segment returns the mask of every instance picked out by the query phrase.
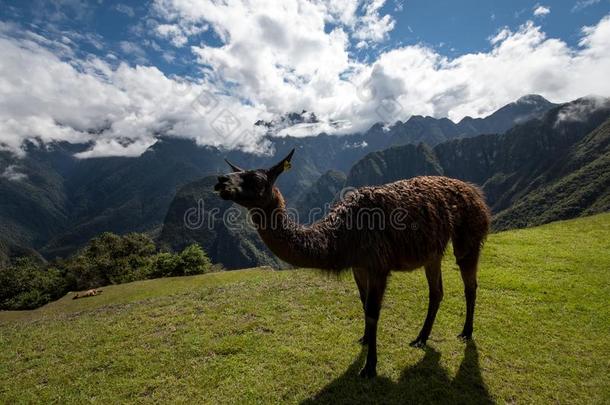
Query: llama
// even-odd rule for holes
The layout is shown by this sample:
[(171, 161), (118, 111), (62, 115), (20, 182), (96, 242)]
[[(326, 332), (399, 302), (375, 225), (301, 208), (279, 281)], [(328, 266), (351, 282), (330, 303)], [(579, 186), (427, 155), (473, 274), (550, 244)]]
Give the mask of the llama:
[[(229, 200), (247, 208), (261, 238), (271, 251), (281, 259), (297, 267), (317, 268), (333, 272), (351, 269), (357, 285), (365, 316), (365, 330), (360, 342), (368, 347), (366, 363), (360, 374), (363, 378), (376, 376), (377, 352), (377, 326), (383, 297), (390, 271), (411, 271), (424, 266), (429, 288), (429, 299), (427, 315), (418, 337), (409, 344), (415, 347), (424, 347), (429, 336), (443, 295), (441, 271), (441, 260), (450, 238), (463, 281), (466, 303), (466, 317), (463, 330), (457, 337), (467, 340), (472, 337), (477, 284), (476, 276), (480, 251), (490, 226), (490, 212), (479, 189), (473, 185), (454, 179), (438, 176), (423, 176), (378, 186), (359, 188), (335, 204), (327, 216), (308, 227), (297, 223), (289, 217), (282, 194), (274, 184), (280, 174), (291, 167), (294, 148), (288, 156), (269, 169), (245, 170), (227, 161), (233, 172), (219, 177), (214, 189), (222, 199)], [(359, 214), (366, 213), (382, 213), (367, 227), (362, 227)]]
[(77, 292), (73, 298), (74, 299), (84, 298), (87, 297), (91, 297), (99, 295), (104, 291), (100, 289), (91, 289), (83, 292), (78, 293)]

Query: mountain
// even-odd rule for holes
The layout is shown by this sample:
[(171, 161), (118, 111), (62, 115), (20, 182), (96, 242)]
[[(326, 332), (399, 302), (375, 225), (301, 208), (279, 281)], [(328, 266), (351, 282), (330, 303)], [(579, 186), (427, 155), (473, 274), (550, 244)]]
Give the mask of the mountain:
[(431, 117), (413, 116), (405, 123), (398, 122), (390, 128), (390, 139), (389, 144), (394, 146), (422, 142), (432, 146), (452, 139), (476, 136), (482, 134), (502, 134), (514, 126), (539, 117), (557, 105), (550, 102), (540, 95), (527, 95), (501, 108), (487, 117), (474, 119), (470, 117), (465, 117), (457, 124), (446, 118), (436, 119)]
[(492, 133), (504, 133), (516, 125), (524, 123), (532, 119), (541, 117), (550, 109), (559, 105), (550, 102), (540, 95), (531, 94), (521, 97), (516, 101), (508, 104), (487, 117), (474, 119), (470, 117), (464, 118), (456, 125), (461, 128), (460, 132), (464, 132), (477, 134)]
[(543, 184), (529, 192), (515, 203), (499, 213), (495, 219), (496, 229), (503, 229), (539, 225), (559, 219), (564, 219), (610, 211), (610, 120), (608, 120), (574, 146), (563, 158), (561, 167), (553, 168), (542, 175), (538, 183)]
[(318, 219), (322, 218), (328, 210), (330, 203), (335, 200), (345, 184), (346, 176), (343, 172), (335, 170), (330, 170), (325, 173), (308, 189), (302, 193), (294, 205), (299, 216), (298, 218), (300, 223), (311, 223)]
[(610, 113), (610, 99), (584, 98), (552, 109), (539, 119), (534, 119), (514, 127), (502, 135), (485, 135), (448, 141), (431, 148), (425, 145), (405, 145), (370, 154), (355, 164), (348, 174), (346, 186), (355, 186), (379, 184), (424, 174), (441, 175), (458, 178), (481, 185), (494, 215), (494, 228), (501, 229), (527, 226), (608, 210), (610, 195), (608, 163), (610, 156), (608, 145), (608, 132)]
[(0, 268), (14, 263), (15, 259), (20, 258), (26, 257), (34, 260), (39, 263), (45, 263), (44, 258), (37, 252), (30, 248), (19, 246), (6, 241), (0, 240)]
[(55, 233), (65, 229), (68, 217), (67, 207), (69, 203), (64, 186), (64, 179), (59, 167), (54, 167), (54, 162), (61, 159), (64, 151), (51, 150), (43, 152), (29, 143), (25, 148), (26, 156), (20, 160), (7, 152), (0, 152), (0, 199), (0, 239), (18, 245), (39, 247), (52, 237)]

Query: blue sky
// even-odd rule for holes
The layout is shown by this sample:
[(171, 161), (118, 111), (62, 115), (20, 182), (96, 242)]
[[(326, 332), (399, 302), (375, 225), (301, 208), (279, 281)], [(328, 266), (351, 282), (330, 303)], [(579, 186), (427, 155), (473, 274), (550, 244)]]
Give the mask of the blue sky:
[[(284, 128), (278, 134), (350, 133), (365, 130), (376, 122), (392, 123), (417, 114), (461, 120), (464, 116), (482, 117), (527, 93), (538, 93), (557, 103), (592, 94), (610, 97), (610, 0), (541, 1), (303, 0), (232, 0), (227, 2), (212, 0), (152, 0), (148, 1), (84, 0), (0, 0), (0, 18), (0, 84), (0, 148), (19, 154), (24, 140), (92, 142), (92, 149), (80, 156), (137, 155), (154, 143), (158, 134), (196, 139), (197, 143), (264, 151), (263, 137), (253, 125), (258, 119), (271, 120), (287, 112), (306, 110), (315, 112), (322, 122), (309, 128)], [(236, 123), (219, 131), (218, 121)]]
[[(601, 17), (610, 12), (610, 0), (568, 1), (560, 0), (541, 2), (525, 0), (500, 1), (466, 0), (418, 0), (404, 1), (392, 0), (385, 3), (381, 9), (382, 13), (392, 15), (396, 22), (394, 29), (388, 33), (388, 38), (374, 47), (362, 50), (352, 49), (354, 57), (363, 60), (373, 60), (381, 51), (405, 45), (424, 44), (435, 49), (440, 54), (452, 57), (475, 52), (488, 52), (491, 48), (489, 38), (505, 27), (515, 29), (529, 20), (534, 20), (542, 27), (548, 36), (561, 39), (571, 46), (576, 46), (581, 36), (581, 27), (596, 24)], [(102, 56), (110, 52), (131, 64), (151, 64), (169, 74), (197, 73), (197, 68), (191, 69), (192, 57), (188, 47), (175, 48), (170, 41), (150, 34), (146, 25), (158, 18), (151, 10), (151, 1), (119, 1), (113, 0), (93, 1), (71, 1), (1, 0), (0, 16), (1, 20), (17, 22), (43, 35), (54, 36), (60, 31), (75, 31), (95, 39), (102, 48), (98, 49), (88, 40), (77, 41), (77, 45), (81, 50)], [(212, 29), (188, 38), (188, 44), (205, 43), (214, 46), (221, 46), (222, 42)], [(126, 41), (139, 45), (143, 53), (126, 52), (120, 45)], [(537, 17), (532, 12), (540, 5), (550, 8), (550, 13)], [(175, 56), (175, 60), (167, 61), (168, 56)], [(154, 49), (153, 41), (162, 49)]]
[[(407, 2), (400, 12), (395, 13), (398, 25), (390, 35), (391, 42), (396, 43), (401, 41), (406, 44), (424, 42), (437, 48), (440, 52), (449, 56), (456, 56), (460, 54), (490, 50), (490, 44), (487, 39), (503, 27), (515, 28), (529, 20), (534, 20), (541, 25), (549, 36), (562, 39), (572, 46), (576, 45), (580, 37), (581, 27), (597, 23), (601, 17), (610, 11), (610, 2), (602, 0), (589, 6), (575, 8), (577, 2), (564, 0), (540, 2), (521, 0), (500, 1), (468, 0), (463, 1), (441, 0), (433, 1), (417, 0)], [(533, 11), (540, 5), (548, 7), (551, 12), (543, 17), (533, 17)], [(386, 8), (392, 8), (389, 3)]]

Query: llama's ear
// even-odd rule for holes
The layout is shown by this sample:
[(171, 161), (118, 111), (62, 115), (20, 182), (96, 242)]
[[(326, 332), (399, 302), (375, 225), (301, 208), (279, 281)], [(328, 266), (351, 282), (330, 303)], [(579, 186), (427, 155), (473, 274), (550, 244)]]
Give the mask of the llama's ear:
[(225, 161), (230, 167), (234, 172), (242, 172), (245, 170), (241, 168), (240, 167), (233, 164), (227, 159), (225, 159)]
[(281, 173), (290, 169), (291, 167), (291, 160), (294, 153), (296, 149), (292, 149), (290, 153), (283, 159), (271, 168), (267, 170), (267, 175), (269, 179), (272, 183), (278, 178)]

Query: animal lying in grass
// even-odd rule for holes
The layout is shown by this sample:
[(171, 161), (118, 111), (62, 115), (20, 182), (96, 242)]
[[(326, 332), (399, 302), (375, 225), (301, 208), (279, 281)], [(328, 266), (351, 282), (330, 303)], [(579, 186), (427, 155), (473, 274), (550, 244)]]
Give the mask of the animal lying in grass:
[(219, 177), (215, 189), (223, 199), (232, 201), (247, 208), (260, 236), (273, 253), (283, 260), (297, 267), (320, 268), (334, 273), (351, 268), (358, 288), (365, 315), (365, 330), (360, 342), (368, 346), (367, 360), (360, 376), (371, 377), (376, 375), (377, 353), (377, 326), (383, 297), (390, 271), (410, 271), (424, 266), (429, 288), (429, 301), (427, 315), (421, 330), (411, 346), (424, 347), (430, 334), (443, 294), (441, 271), (441, 260), (448, 242), (452, 240), (455, 256), (464, 282), (466, 305), (466, 318), (460, 338), (470, 339), (472, 335), (477, 283), (477, 268), (480, 251), (490, 226), (490, 212), (480, 191), (473, 185), (446, 177), (419, 177), (374, 187), (363, 187), (354, 191), (336, 204), (325, 218), (309, 226), (303, 226), (293, 221), (288, 214), (282, 195), (274, 183), (281, 174), (290, 167), (294, 149), (288, 156), (270, 169), (244, 170), (228, 162), (234, 172)]
[(99, 295), (104, 291), (100, 289), (92, 289), (82, 292), (76, 293), (73, 299), (85, 298), (86, 297), (91, 297)]

